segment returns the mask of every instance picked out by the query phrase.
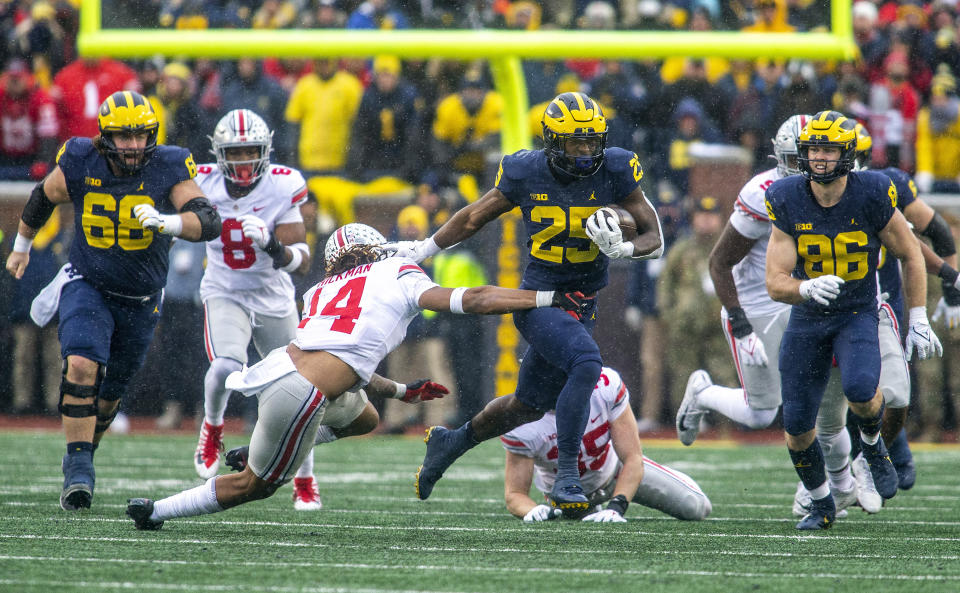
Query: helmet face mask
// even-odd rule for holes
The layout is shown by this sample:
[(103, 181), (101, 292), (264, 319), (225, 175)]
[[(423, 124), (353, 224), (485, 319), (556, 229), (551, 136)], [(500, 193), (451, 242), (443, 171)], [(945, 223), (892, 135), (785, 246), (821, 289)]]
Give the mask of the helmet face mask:
[[(228, 182), (239, 188), (251, 189), (258, 183), (269, 167), (273, 133), (260, 116), (248, 109), (237, 109), (229, 112), (219, 121), (210, 139), (212, 144), (211, 152), (215, 155), (219, 169)], [(256, 154), (238, 160), (235, 153), (240, 151), (230, 149), (256, 149)]]
[[(857, 146), (856, 122), (835, 111), (823, 111), (818, 113), (805, 125), (797, 139), (798, 162), (801, 173), (809, 180), (823, 184), (829, 183), (845, 175), (854, 169)], [(821, 172), (815, 171), (808, 153), (812, 146), (836, 148), (839, 152), (833, 170)], [(818, 162), (822, 162), (823, 158), (813, 159)]]
[[(377, 246), (386, 243), (386, 239), (379, 231), (367, 225), (358, 223), (351, 223), (340, 227), (328, 238), (324, 251), (324, 262), (327, 275), (332, 275), (362, 264), (384, 259), (387, 255), (385, 251)], [(348, 262), (340, 260), (346, 260), (346, 256), (351, 254), (357, 255)]]
[(607, 123), (599, 104), (585, 94), (577, 92), (567, 92), (559, 95), (550, 102), (544, 112), (542, 122), (544, 145), (548, 160), (553, 167), (569, 175), (580, 178), (589, 177), (599, 169), (603, 162), (607, 136)]
[[(138, 173), (146, 164), (156, 149), (159, 123), (152, 106), (146, 98), (134, 91), (118, 91), (109, 96), (100, 106), (98, 114), (98, 126), (100, 134), (99, 146), (105, 158), (120, 175), (132, 175)], [(127, 139), (145, 136), (146, 140), (142, 148), (137, 141), (131, 148)], [(117, 137), (122, 137), (124, 146), (118, 148)]]
[(774, 149), (774, 157), (777, 161), (777, 169), (781, 177), (800, 174), (798, 162), (797, 139), (802, 129), (812, 117), (808, 115), (798, 114), (790, 117), (781, 125), (772, 141)]

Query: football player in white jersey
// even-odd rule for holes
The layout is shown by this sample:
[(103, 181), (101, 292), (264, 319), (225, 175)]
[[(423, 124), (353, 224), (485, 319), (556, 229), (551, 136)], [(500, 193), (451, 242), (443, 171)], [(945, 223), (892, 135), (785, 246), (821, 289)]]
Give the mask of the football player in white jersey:
[[(630, 501), (661, 511), (682, 520), (702, 520), (713, 510), (710, 500), (690, 477), (678, 471), (657, 463), (643, 455), (635, 417), (630, 406), (629, 392), (618, 373), (609, 367), (603, 367), (600, 378), (591, 395), (590, 414), (581, 444), (579, 463), (582, 483), (593, 510), (582, 521), (603, 522), (625, 522), (624, 514)], [(557, 468), (557, 435), (555, 414), (551, 411), (538, 420), (523, 425), (500, 437), (506, 452), (505, 479), (505, 498), (508, 511), (526, 522), (544, 521), (562, 514), (547, 503), (546, 494), (552, 490)], [(543, 502), (537, 503), (530, 495), (531, 481), (544, 496)], [(602, 502), (608, 502), (605, 509), (598, 508)]]
[[(261, 356), (291, 341), (299, 321), (290, 272), (305, 272), (309, 269), (310, 255), (300, 207), (307, 199), (306, 183), (300, 171), (270, 162), (273, 133), (259, 115), (247, 109), (237, 109), (226, 114), (215, 127), (211, 141), (216, 163), (198, 165), (197, 181), (221, 216), (222, 230), (220, 237), (207, 243), (207, 263), (200, 290), (205, 315), (204, 342), (210, 365), (204, 380), (204, 419), (194, 457), (195, 468), (200, 478), (209, 478), (217, 474), (223, 447), (222, 436), (225, 412), (230, 392), (225, 386), (226, 377), (247, 363), (247, 350), (251, 339)], [(297, 510), (318, 510), (321, 506), (313, 471), (313, 458), (310, 454), (294, 479), (294, 505)]]
[(523, 290), (489, 286), (470, 288), (446, 288), (436, 285), (411, 259), (385, 256), (383, 236), (370, 226), (352, 223), (336, 230), (325, 247), (326, 278), (304, 294), (303, 317), (296, 330), (295, 337), (287, 346), (275, 349), (256, 365), (231, 373), (226, 381), (226, 388), (259, 397), (258, 418), (251, 437), (246, 467), (241, 472), (211, 477), (205, 484), (157, 501), (144, 498), (129, 499), (127, 513), (141, 530), (158, 530), (167, 519), (213, 513), (271, 495), (292, 476), (309, 453), (326, 414), (342, 399), (370, 382), (376, 367), (403, 339), (410, 321), (423, 309), (455, 313), (500, 314), (521, 310), (557, 306), (579, 318), (592, 303), (581, 293)]
[[(781, 404), (780, 375), (776, 359), (792, 306), (772, 300), (767, 292), (765, 281), (766, 250), (772, 226), (765, 205), (765, 192), (776, 180), (800, 173), (797, 163), (797, 136), (812, 116), (799, 114), (790, 117), (782, 124), (773, 140), (776, 167), (756, 175), (741, 189), (727, 225), (710, 255), (710, 274), (722, 306), (721, 319), (742, 387), (732, 388), (714, 385), (706, 371), (698, 370), (691, 374), (676, 419), (678, 437), (684, 445), (690, 445), (696, 440), (703, 414), (711, 410), (753, 429), (765, 428), (772, 423)], [(857, 501), (858, 489), (850, 468), (849, 455), (851, 448), (849, 435), (843, 430), (828, 436), (820, 435), (829, 481), (838, 512)]]

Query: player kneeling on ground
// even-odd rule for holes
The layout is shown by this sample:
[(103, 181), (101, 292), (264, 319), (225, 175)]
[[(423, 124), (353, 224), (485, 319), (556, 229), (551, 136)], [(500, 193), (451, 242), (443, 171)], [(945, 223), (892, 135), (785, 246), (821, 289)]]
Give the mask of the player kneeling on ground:
[(305, 293), (303, 319), (299, 324), (295, 338), (289, 345), (274, 350), (255, 366), (231, 373), (226, 380), (226, 388), (259, 397), (258, 418), (252, 434), (247, 465), (243, 472), (212, 477), (205, 484), (157, 501), (144, 498), (129, 499), (126, 513), (140, 530), (157, 530), (167, 519), (208, 514), (271, 496), (280, 486), (289, 481), (312, 448), (313, 439), (331, 406), (347, 393), (370, 382), (375, 368), (403, 339), (408, 325), (421, 309), (457, 313), (499, 314), (533, 308), (558, 306), (580, 317), (589, 300), (580, 293), (523, 290), (489, 286), (470, 288), (443, 288), (434, 283), (413, 261), (402, 257), (386, 258), (382, 245), (386, 241), (378, 231), (363, 224), (350, 224), (336, 230), (325, 247), (326, 278)]
[[(603, 367), (599, 381), (592, 392), (589, 404), (590, 415), (580, 447), (580, 477), (593, 511), (581, 520), (593, 522), (625, 522), (624, 514), (631, 501), (663, 512), (682, 520), (702, 520), (713, 510), (710, 500), (689, 476), (653, 461), (643, 456), (635, 417), (630, 407), (629, 393), (619, 374), (609, 367)], [(523, 425), (500, 437), (506, 452), (505, 479), (505, 498), (508, 511), (527, 522), (545, 521), (560, 516), (562, 512), (548, 504), (535, 502), (529, 495), (531, 481), (546, 496), (552, 489), (557, 467), (557, 435), (555, 414), (552, 410), (538, 420)], [(606, 509), (598, 507), (606, 501)]]

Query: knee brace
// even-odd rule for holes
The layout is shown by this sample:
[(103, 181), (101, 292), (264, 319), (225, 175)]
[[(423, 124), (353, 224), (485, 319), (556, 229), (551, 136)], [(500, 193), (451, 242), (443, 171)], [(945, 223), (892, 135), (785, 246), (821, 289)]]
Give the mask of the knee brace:
[[(63, 415), (73, 418), (85, 418), (97, 415), (98, 411), (97, 402), (100, 388), (105, 372), (105, 366), (99, 364), (94, 385), (82, 385), (76, 384), (66, 379), (67, 369), (67, 362), (65, 359), (62, 368), (62, 376), (58, 406), (58, 411)], [(64, 398), (65, 394), (82, 399), (92, 399), (88, 404), (64, 404)]]
[[(121, 406), (117, 405), (112, 411), (108, 413), (100, 410), (98, 406), (96, 418), (95, 432), (100, 433), (105, 432), (119, 412)], [(104, 400), (108, 402), (112, 400)]]

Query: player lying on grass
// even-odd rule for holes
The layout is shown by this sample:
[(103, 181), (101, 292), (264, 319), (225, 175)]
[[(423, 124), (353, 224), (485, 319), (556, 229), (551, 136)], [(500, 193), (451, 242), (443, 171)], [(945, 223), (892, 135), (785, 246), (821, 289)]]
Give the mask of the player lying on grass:
[(385, 258), (383, 235), (363, 224), (349, 224), (336, 230), (325, 245), (326, 278), (305, 293), (303, 315), (294, 340), (284, 348), (278, 348), (254, 366), (228, 375), (226, 388), (259, 397), (258, 418), (252, 434), (247, 465), (243, 472), (212, 477), (205, 484), (157, 501), (144, 498), (129, 499), (126, 513), (140, 530), (158, 530), (166, 519), (215, 513), (250, 501), (266, 498), (291, 479), (313, 446), (314, 438), (329, 408), (347, 393), (368, 383), (381, 360), (403, 340), (408, 325), (421, 309), (457, 313), (501, 314), (517, 310), (557, 306), (576, 316), (582, 316), (587, 299), (580, 293), (522, 290), (490, 286), (470, 288), (443, 288), (434, 283), (413, 261), (402, 257)]
[[(581, 520), (595, 522), (626, 522), (624, 515), (630, 501), (661, 511), (682, 520), (702, 520), (713, 510), (710, 500), (689, 476), (657, 463), (643, 455), (635, 417), (631, 408), (629, 393), (619, 374), (609, 367), (603, 367), (600, 378), (591, 395), (589, 417), (580, 448), (580, 477), (593, 511)], [(506, 452), (505, 481), (505, 498), (508, 511), (527, 522), (543, 521), (561, 516), (561, 510), (549, 506), (546, 496), (552, 489), (556, 474), (557, 460), (557, 437), (555, 412), (551, 411), (538, 420), (523, 425), (500, 437)], [(531, 481), (544, 495), (544, 502), (537, 503), (529, 496)], [(599, 508), (606, 501), (606, 508)]]

